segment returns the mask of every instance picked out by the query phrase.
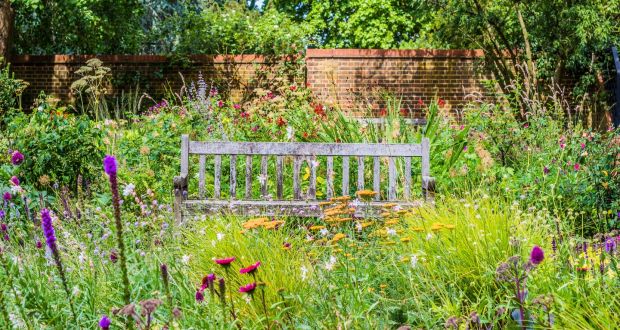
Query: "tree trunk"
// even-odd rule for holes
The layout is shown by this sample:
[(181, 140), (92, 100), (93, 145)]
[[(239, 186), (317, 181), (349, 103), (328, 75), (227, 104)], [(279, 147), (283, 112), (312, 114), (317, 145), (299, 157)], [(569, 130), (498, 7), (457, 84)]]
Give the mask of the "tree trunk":
[(10, 5), (9, 0), (0, 0), (0, 54), (3, 58), (8, 59), (11, 50), (14, 22), (14, 12)]

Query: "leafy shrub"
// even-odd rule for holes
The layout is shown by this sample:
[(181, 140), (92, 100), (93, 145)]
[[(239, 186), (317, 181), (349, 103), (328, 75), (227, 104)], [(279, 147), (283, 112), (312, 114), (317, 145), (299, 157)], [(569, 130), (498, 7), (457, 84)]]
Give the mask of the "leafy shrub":
[(21, 113), (14, 113), (5, 120), (7, 124), (7, 132), (12, 141), (12, 149), (21, 151), (25, 156), (25, 162), (20, 166), (22, 181), (43, 189), (48, 182), (55, 182), (61, 185), (75, 186), (79, 174), (86, 180), (91, 180), (99, 176), (99, 167), (103, 155), (102, 142), (103, 134), (96, 124), (84, 116), (76, 116), (65, 113), (65, 109), (61, 108), (55, 109), (41, 104), (38, 110), (29, 115)]

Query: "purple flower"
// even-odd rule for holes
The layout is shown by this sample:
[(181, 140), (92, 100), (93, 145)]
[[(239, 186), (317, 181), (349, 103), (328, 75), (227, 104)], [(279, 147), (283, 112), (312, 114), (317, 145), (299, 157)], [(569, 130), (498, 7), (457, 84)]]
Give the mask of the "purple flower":
[(110, 155), (106, 155), (103, 161), (103, 165), (105, 173), (109, 175), (109, 176), (116, 175), (117, 171), (117, 163), (115, 157)]
[(108, 330), (111, 324), (111, 320), (109, 319), (107, 315), (103, 315), (99, 322), (99, 327), (104, 330)]
[(42, 219), (41, 223), (44, 235), (46, 239), (46, 243), (50, 250), (55, 251), (56, 249), (56, 238), (54, 229), (52, 223), (52, 219), (50, 213), (48, 209), (42, 209), (41, 212), (41, 219)]
[(20, 181), (18, 177), (16, 176), (12, 176), (10, 180), (10, 181), (13, 185), (18, 186), (20, 185)]
[(3, 219), (5, 217), (5, 213), (4, 210), (0, 210), (0, 219)]
[(550, 171), (548, 167), (546, 166), (544, 166), (543, 171), (543, 172), (546, 176)]
[(16, 166), (21, 164), (24, 160), (24, 155), (22, 154), (18, 151), (14, 151), (12, 154), (11, 158), (12, 164)]
[(254, 282), (255, 283), (251, 283), (244, 286), (242, 286), (239, 288), (239, 292), (244, 293), (252, 294), (255, 289), (257, 284)]
[(531, 252), (530, 257), (530, 262), (535, 265), (537, 265), (541, 263), (544, 259), (544, 251), (538, 246), (534, 246)]
[(203, 291), (197, 290), (195, 295), (195, 299), (198, 303), (202, 303), (200, 302), (204, 301), (204, 296), (202, 292)]
[(3, 199), (6, 201), (10, 201), (12, 197), (11, 193), (7, 191), (7, 193), (6, 191), (3, 195)]
[(42, 242), (39, 240), (37, 240), (36, 244), (36, 248), (38, 249), (42, 248)]
[(8, 229), (7, 225), (3, 223), (1, 224), (0, 225), (0, 231), (6, 232)]
[(605, 247), (605, 251), (609, 253), (613, 253), (613, 252), (616, 248), (616, 242), (615, 238), (610, 238), (606, 240)]
[(215, 274), (211, 273), (213, 274), (209, 274), (202, 279), (202, 284), (200, 290), (203, 290), (210, 287), (212, 285), (216, 278)]

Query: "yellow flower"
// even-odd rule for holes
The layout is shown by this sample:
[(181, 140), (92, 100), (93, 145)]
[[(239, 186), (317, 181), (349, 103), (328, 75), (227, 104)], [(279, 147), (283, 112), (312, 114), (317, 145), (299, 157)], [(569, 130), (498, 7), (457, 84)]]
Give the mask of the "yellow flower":
[(387, 284), (380, 284), (380, 288), (383, 289), (387, 288)]
[(444, 229), (444, 225), (440, 223), (433, 223), (431, 227), (431, 230), (436, 231), (440, 231), (438, 230)]
[(310, 229), (310, 230), (317, 231), (315, 230), (320, 230), (326, 228), (325, 226), (319, 225), (313, 225), (315, 226), (311, 226)]
[(380, 216), (386, 218), (391, 216), (391, 213), (389, 212), (384, 212), (380, 214)]
[(415, 232), (421, 232), (425, 230), (421, 227), (413, 227), (411, 230)]
[(323, 202), (319, 202), (319, 204), (317, 204), (321, 207), (328, 206), (333, 204), (333, 202), (327, 201)]
[(343, 238), (347, 236), (346, 235), (341, 233), (337, 233), (337, 235), (336, 233), (332, 239), (332, 242), (337, 242)]
[(261, 224), (265, 229), (274, 229), (281, 225), (285, 223), (285, 221), (277, 220), (276, 221), (272, 221), (264, 222)]
[(454, 229), (456, 226), (452, 224), (446, 224), (445, 223), (444, 228), (449, 229)]
[(382, 207), (388, 209), (392, 208), (398, 205), (395, 203), (385, 203), (387, 204), (383, 204)]
[(408, 242), (412, 240), (412, 238), (410, 237), (404, 237), (400, 239), (402, 243), (403, 242)]
[(348, 201), (350, 200), (350, 196), (341, 196), (337, 197), (334, 197), (330, 199), (333, 202), (343, 202)]
[(368, 227), (374, 224), (372, 223), (374, 222), (369, 221), (367, 222), (365, 222), (361, 223), (361, 227), (364, 228)]
[(356, 194), (360, 199), (367, 201), (369, 201), (377, 195), (377, 192), (370, 190), (360, 190), (362, 191), (357, 191)]
[(269, 220), (268, 218), (254, 218), (256, 219), (251, 219), (242, 224), (242, 227), (246, 229), (251, 229), (256, 228), (260, 226), (265, 222)]
[(398, 223), (400, 221), (397, 219), (390, 219), (384, 223), (387, 225), (393, 225)]

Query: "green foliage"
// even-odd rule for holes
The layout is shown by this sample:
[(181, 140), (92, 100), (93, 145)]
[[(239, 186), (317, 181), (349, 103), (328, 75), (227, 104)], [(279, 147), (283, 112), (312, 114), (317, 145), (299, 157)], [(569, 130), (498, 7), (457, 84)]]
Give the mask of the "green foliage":
[(93, 181), (93, 179), (99, 177), (99, 168), (103, 153), (102, 148), (102, 133), (95, 123), (82, 116), (75, 116), (64, 113), (62, 109), (54, 109), (41, 105), (39, 109), (30, 114), (16, 113), (4, 119), (7, 124), (7, 135), (13, 142), (11, 146), (14, 150), (18, 150), (25, 155), (25, 161), (20, 167), (19, 177), (29, 185), (45, 189), (45, 185), (53, 182), (74, 188), (79, 174), (85, 180)]
[(140, 22), (144, 8), (139, 0), (57, 0), (53, 1), (39, 0), (13, 0), (12, 5), (16, 11), (14, 49), (15, 53), (30, 54), (68, 54), (139, 53), (144, 34)]
[[(23, 91), (29, 84), (22, 80), (14, 78), (14, 74), (10, 73), (9, 69), (10, 69), (9, 65), (0, 68), (0, 116), (4, 116), (9, 110), (15, 107), (19, 107), (21, 110), (21, 95)], [(0, 65), (3, 65), (3, 59), (0, 57)]]

